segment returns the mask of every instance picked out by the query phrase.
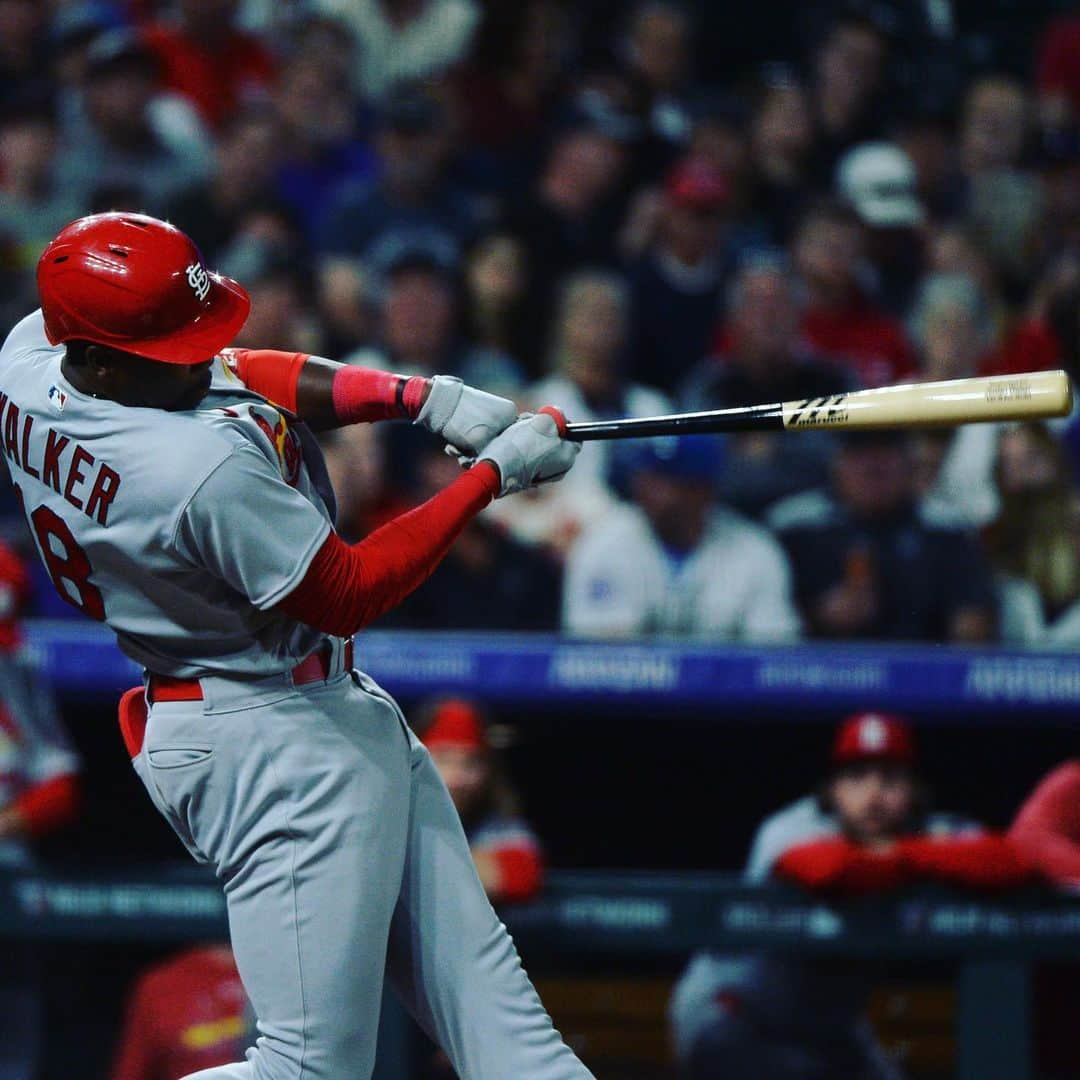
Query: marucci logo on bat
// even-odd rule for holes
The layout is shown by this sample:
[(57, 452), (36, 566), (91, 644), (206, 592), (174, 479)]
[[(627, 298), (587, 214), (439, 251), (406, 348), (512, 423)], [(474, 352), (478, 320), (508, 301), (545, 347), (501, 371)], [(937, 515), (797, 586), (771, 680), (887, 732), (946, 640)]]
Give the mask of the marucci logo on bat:
[(804, 400), (786, 421), (785, 426), (789, 428), (798, 427), (815, 427), (828, 426), (845, 423), (848, 419), (848, 410), (843, 407), (848, 397), (846, 393), (836, 395)]

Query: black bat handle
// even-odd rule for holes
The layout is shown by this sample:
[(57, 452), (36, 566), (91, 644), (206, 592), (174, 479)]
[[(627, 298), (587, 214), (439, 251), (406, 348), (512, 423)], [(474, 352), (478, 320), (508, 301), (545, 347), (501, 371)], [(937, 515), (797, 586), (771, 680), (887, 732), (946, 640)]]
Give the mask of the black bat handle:
[(782, 403), (749, 407), (662, 416), (569, 423), (564, 437), (576, 441), (608, 440), (678, 435), (728, 433), (751, 431), (780, 431), (784, 428)]

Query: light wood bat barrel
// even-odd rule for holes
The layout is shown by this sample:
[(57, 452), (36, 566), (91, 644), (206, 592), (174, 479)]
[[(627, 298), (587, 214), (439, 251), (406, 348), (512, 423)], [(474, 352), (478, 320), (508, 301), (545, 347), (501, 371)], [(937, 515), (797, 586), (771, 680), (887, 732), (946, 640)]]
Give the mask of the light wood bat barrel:
[(809, 400), (782, 403), (783, 424), (786, 429), (864, 429), (935, 426), (977, 422), (997, 422), (1060, 417), (1068, 415), (1072, 408), (1072, 389), (1069, 377), (1061, 370), (1017, 375), (990, 376), (871, 389)]

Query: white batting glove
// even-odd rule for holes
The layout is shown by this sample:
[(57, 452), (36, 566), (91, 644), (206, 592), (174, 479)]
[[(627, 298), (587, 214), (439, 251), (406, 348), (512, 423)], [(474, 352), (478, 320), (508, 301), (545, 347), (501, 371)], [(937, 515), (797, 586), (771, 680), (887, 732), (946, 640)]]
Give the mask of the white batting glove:
[(498, 435), (514, 423), (518, 415), (516, 406), (509, 400), (468, 386), (458, 377), (437, 375), (432, 378), (429, 394), (415, 422), (424, 426), (466, 456), (471, 457), (480, 453)]
[[(524, 414), (512, 425), (490, 442), (479, 458), (491, 462), (499, 471), (501, 483), (499, 497), (537, 485), (558, 480), (568, 472), (581, 449), (580, 443), (562, 439), (559, 431), (565, 428), (565, 420), (557, 409), (538, 414)], [(553, 413), (557, 413), (560, 423), (553, 417)]]

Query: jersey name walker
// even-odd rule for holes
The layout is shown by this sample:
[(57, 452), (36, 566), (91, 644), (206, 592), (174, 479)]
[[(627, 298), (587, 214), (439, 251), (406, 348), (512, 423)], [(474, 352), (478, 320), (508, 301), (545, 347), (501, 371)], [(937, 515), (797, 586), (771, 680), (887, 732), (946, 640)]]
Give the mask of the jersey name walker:
[(218, 357), (210, 390), (196, 410), (180, 412), (125, 406), (78, 392), (60, 372), (65, 347), (48, 344), (39, 310), (18, 323), (0, 349), (0, 441), (39, 552), (61, 597), (113, 629), (124, 652), (153, 672), (189, 678), (212, 673), (262, 675), (288, 670), (316, 647), (323, 635), (273, 609), (299, 582), (330, 531), (334, 502), (321, 453), (307, 428), (244, 387)]

